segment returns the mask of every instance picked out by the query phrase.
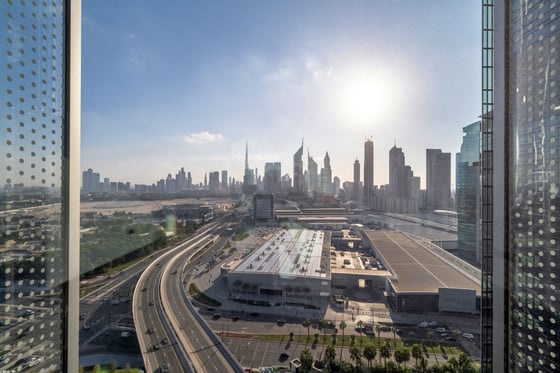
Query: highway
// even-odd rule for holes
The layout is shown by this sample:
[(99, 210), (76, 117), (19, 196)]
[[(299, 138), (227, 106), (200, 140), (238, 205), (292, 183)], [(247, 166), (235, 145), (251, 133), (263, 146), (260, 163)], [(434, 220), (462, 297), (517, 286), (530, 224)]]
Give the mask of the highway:
[(216, 237), (212, 232), (220, 229), (214, 225), (209, 225), (205, 230), (163, 255), (147, 267), (137, 283), (133, 299), (133, 317), (143, 358), (147, 371), (162, 372), (169, 371), (242, 372), (243, 369), (190, 303), (183, 285), (183, 271), (189, 259), (198, 250), (203, 249), (214, 242)]

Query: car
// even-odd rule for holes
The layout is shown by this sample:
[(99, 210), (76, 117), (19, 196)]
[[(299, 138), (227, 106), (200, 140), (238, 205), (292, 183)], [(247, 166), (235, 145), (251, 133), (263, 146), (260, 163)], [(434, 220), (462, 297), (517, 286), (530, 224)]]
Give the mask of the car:
[(446, 328), (442, 327), (438, 327), (437, 329), (436, 327), (436, 332), (441, 333), (442, 333), (446, 332)]
[(451, 336), (449, 336), (445, 337), (445, 340), (448, 341), (456, 341), (456, 340), (455, 338)]
[(401, 329), (396, 329), (396, 333), (400, 335), (401, 334), (403, 333), (403, 330)]
[(160, 371), (161, 373), (165, 373), (169, 371), (169, 366), (167, 362), (162, 362), (160, 365)]
[(444, 332), (439, 334), (441, 335), (439, 336), (443, 337), (447, 337), (448, 334)]
[(85, 319), (86, 314), (84, 313), (86, 312), (81, 312), (79, 316), (80, 321), (81, 320)]
[(429, 322), (421, 322), (418, 326), (421, 328), (427, 328), (429, 324), (427, 323)]
[(152, 306), (154, 305), (154, 301), (153, 300), (149, 302), (149, 305)]
[(259, 313), (257, 312), (252, 312), (249, 314), (253, 317), (258, 317), (259, 315)]
[(471, 333), (465, 333), (467, 332), (463, 333), (463, 337), (467, 339), (474, 339), (474, 335)]
[(286, 320), (284, 319), (278, 319), (277, 321), (277, 325), (280, 326), (284, 325), (286, 322)]
[(429, 326), (434, 327), (438, 325), (439, 324), (435, 321), (431, 321), (430, 323), (429, 321)]
[(146, 292), (147, 291), (147, 287), (143, 287), (142, 290), (142, 292)]
[(153, 349), (154, 351), (158, 350), (162, 348), (162, 345), (159, 343), (157, 343), (153, 345)]
[(26, 315), (34, 315), (35, 313), (35, 311), (31, 309), (26, 309), (25, 312)]
[(154, 332), (154, 328), (151, 327), (147, 329), (147, 334), (153, 334)]
[(232, 321), (237, 321), (241, 318), (238, 316), (233, 316), (232, 319)]
[(121, 337), (122, 338), (127, 338), (131, 336), (131, 332), (127, 331), (123, 331), (123, 333), (122, 331), (120, 335)]
[(212, 317), (212, 319), (217, 320), (221, 318), (221, 314), (219, 313), (215, 313)]

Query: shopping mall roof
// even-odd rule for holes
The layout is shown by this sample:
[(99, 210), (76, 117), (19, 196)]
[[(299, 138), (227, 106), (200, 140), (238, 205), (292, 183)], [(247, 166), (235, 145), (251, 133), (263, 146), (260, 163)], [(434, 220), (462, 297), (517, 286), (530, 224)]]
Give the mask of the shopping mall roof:
[(366, 235), (373, 245), (378, 253), (390, 266), (389, 270), (393, 273), (392, 283), (395, 291), (405, 293), (413, 292), (424, 293), (437, 293), (439, 288), (454, 288), (475, 290), (478, 295), (480, 294), (480, 285), (456, 266), (436, 254), (402, 232), (388, 231), (365, 231)]
[(321, 257), (323, 249), (324, 237), (324, 232), (320, 231), (303, 229), (292, 229), (290, 230), (282, 230), (274, 236), (259, 248), (252, 252), (251, 255), (232, 271), (234, 273), (247, 273), (274, 274), (289, 277), (305, 277), (326, 278), (328, 271), (321, 268)]

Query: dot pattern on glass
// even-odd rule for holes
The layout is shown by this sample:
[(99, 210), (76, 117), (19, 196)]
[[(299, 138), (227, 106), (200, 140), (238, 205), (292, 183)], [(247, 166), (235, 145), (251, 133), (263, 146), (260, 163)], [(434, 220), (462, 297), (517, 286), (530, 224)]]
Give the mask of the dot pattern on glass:
[(62, 0), (4, 0), (0, 14), (0, 245), (0, 351), (3, 351), (0, 371), (21, 371), (32, 369), (38, 371), (62, 371), (63, 332), (62, 291), (64, 274), (62, 270), (64, 257), (61, 245), (62, 218), (60, 206), (63, 132), (62, 127), (64, 83), (64, 29)]
[[(509, 219), (510, 235), (514, 238), (510, 249), (512, 262), (509, 281), (511, 298), (510, 353), (516, 364), (510, 368), (517, 372), (526, 371), (553, 372), (557, 370), (557, 333), (560, 320), (558, 286), (559, 263), (557, 253), (558, 230), (557, 226), (559, 199), (559, 153), (558, 129), (560, 125), (558, 107), (558, 71), (560, 57), (557, 45), (560, 30), (559, 3), (541, 0), (531, 2), (527, 18), (523, 16), (523, 6), (519, 3), (511, 7), (511, 21), (515, 30), (524, 30), (514, 34), (512, 42), (513, 53), (510, 60), (512, 67), (510, 81), (515, 82), (514, 93), (508, 99), (511, 106), (511, 124), (512, 138), (517, 140), (511, 144), (513, 151), (509, 172), (513, 199), (510, 204), (512, 209)], [(521, 71), (528, 73), (516, 75)]]

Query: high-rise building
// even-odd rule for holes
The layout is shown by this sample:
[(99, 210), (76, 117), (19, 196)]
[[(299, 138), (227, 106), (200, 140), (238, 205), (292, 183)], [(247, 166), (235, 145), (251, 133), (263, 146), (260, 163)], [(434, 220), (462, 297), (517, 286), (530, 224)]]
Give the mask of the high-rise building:
[(559, 343), (560, 304), (559, 215), (560, 156), (558, 137), (560, 126), (559, 76), (560, 70), (560, 3), (542, 0), (526, 2), (499, 0), (483, 0), (482, 113), (482, 290), (481, 366), (484, 372), (556, 372), (560, 370)]
[(314, 193), (319, 191), (318, 170), (318, 165), (316, 161), (310, 156), (308, 151), (308, 166), (307, 170), (308, 180), (308, 186), (307, 190), (310, 195)]
[[(10, 187), (0, 189), (1, 199), (10, 203), (2, 203), (0, 225), (3, 246), (8, 241), (13, 248), (29, 247), (28, 254), (11, 255), (3, 249), (0, 276), (0, 302), (2, 313), (1, 350), (0, 371), (78, 372), (79, 368), (79, 305), (80, 249), (79, 234), (80, 212), (80, 126), (81, 2), (54, 0), (48, 2), (5, 1), (1, 4), (0, 21), (2, 51), (0, 55), (0, 100), (2, 104), (2, 151), (1, 172), (2, 184)], [(84, 192), (95, 192), (104, 190), (98, 175), (90, 169), (82, 174)], [(19, 205), (11, 206), (11, 202), (25, 201), (25, 212)]]
[(259, 221), (264, 222), (272, 220), (274, 217), (274, 198), (272, 194), (255, 194), (253, 197), (253, 212), (255, 221)]
[(268, 162), (265, 164), (264, 181), (264, 193), (279, 193), (281, 190), (281, 162)]
[(353, 191), (352, 196), (351, 198), (355, 201), (360, 201), (361, 195), (361, 191), (360, 170), (360, 164), (358, 159), (356, 159), (354, 163), (353, 182)]
[(322, 193), (331, 194), (333, 193), (332, 178), (332, 172), (330, 164), (330, 158), (328, 154), (328, 152), (326, 152), (326, 154), (324, 158), (324, 166), (321, 170), (320, 176), (321, 184), (321, 191)]
[(222, 170), (221, 173), (221, 188), (224, 192), (228, 190), (228, 171), (226, 170)]
[(246, 142), (245, 162), (245, 166), (243, 182), (243, 193), (248, 194), (252, 194), (256, 192), (256, 184), (255, 171), (249, 167), (248, 154), (248, 143)]
[(464, 134), (460, 152), (456, 153), (456, 198), (457, 224), (457, 255), (461, 258), (475, 266), (480, 266), (480, 193), (481, 188), (480, 179), (480, 123), (479, 121), (463, 127)]
[(220, 176), (220, 172), (218, 171), (213, 171), (209, 173), (208, 178), (208, 188), (210, 192), (215, 193), (219, 191), (220, 189), (220, 179), (219, 181)]
[(300, 148), (296, 152), (293, 157), (293, 190), (296, 192), (304, 192), (304, 187), (303, 166), (303, 139)]
[(451, 194), (451, 153), (442, 153), (441, 149), (426, 149), (426, 186), (428, 202), (427, 200), (428, 208), (435, 210), (437, 209), (446, 210), (450, 208)]
[(372, 139), (365, 140), (364, 149), (364, 181), (363, 192), (362, 199), (363, 197), (363, 202), (366, 206), (370, 207), (372, 206), (374, 190), (374, 145)]
[(389, 184), (390, 196), (394, 198), (409, 198), (409, 194), (408, 175), (405, 166), (405, 156), (403, 150), (395, 145), (390, 149), (389, 156)]
[(82, 173), (82, 193), (95, 193), (101, 191), (100, 186), (100, 174), (95, 172), (90, 168)]

